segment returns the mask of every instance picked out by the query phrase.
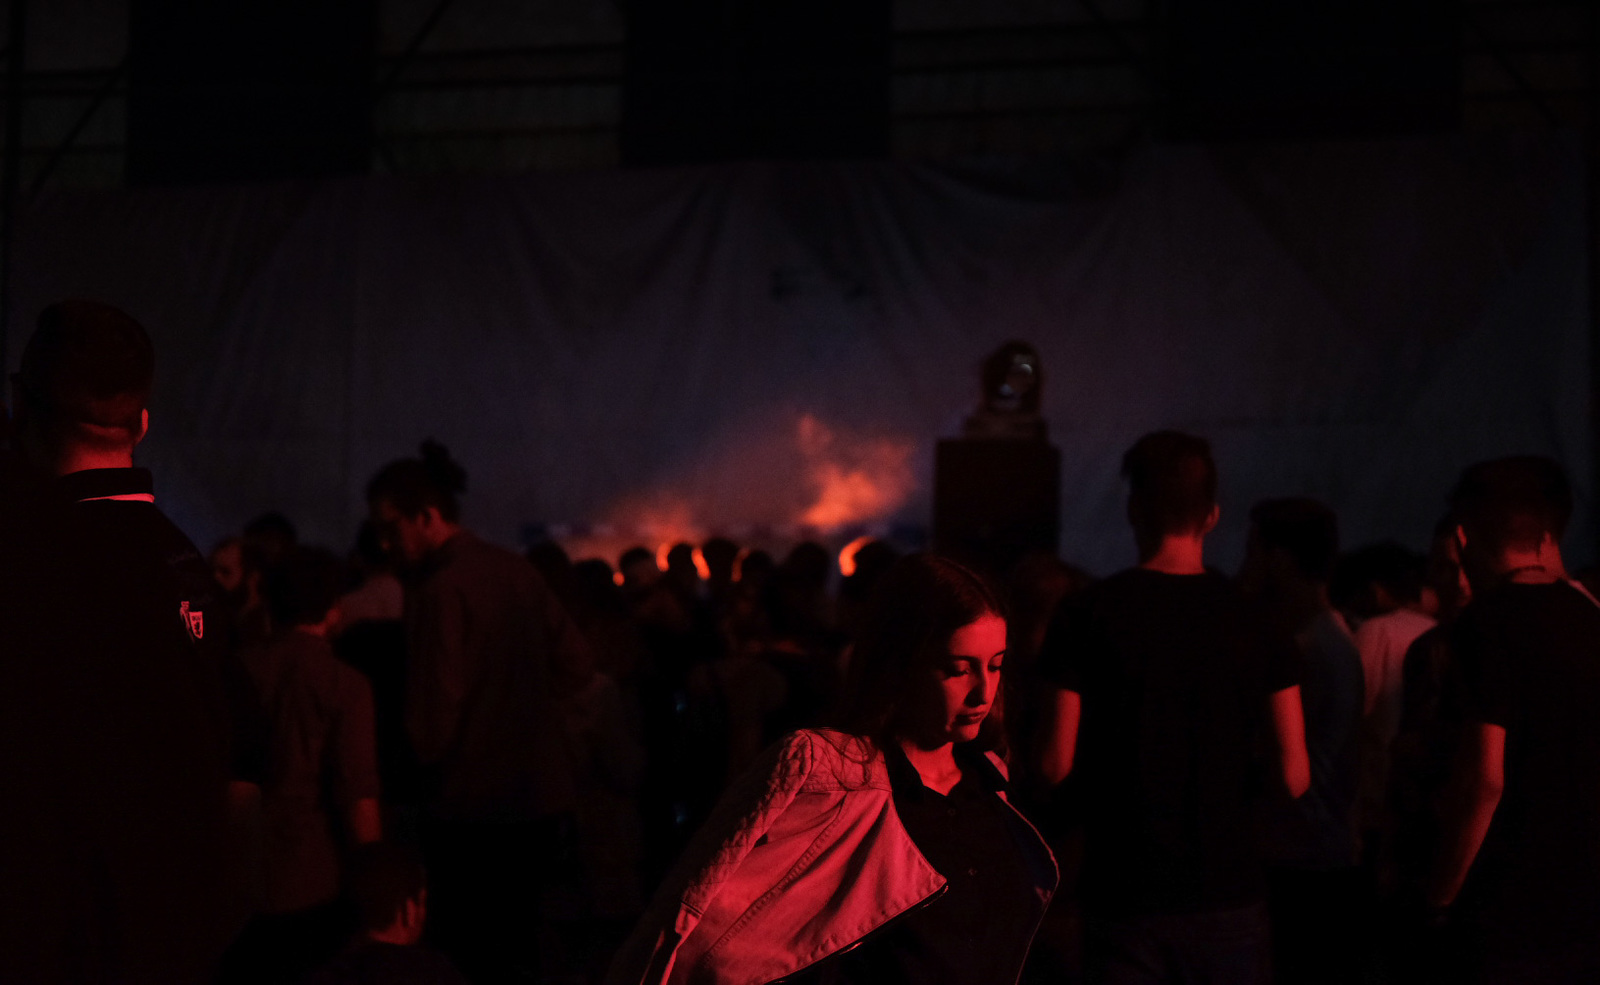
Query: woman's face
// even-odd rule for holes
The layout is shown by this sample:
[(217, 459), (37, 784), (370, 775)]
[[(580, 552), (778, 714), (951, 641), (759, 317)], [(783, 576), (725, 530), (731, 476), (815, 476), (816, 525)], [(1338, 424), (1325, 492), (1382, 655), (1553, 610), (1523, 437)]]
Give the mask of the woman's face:
[(912, 734), (906, 737), (926, 747), (974, 740), (999, 693), (1002, 663), (1005, 655), (1007, 630), (1005, 621), (997, 615), (987, 614), (959, 629), (951, 636), (944, 656), (919, 676), (918, 693), (908, 708)]

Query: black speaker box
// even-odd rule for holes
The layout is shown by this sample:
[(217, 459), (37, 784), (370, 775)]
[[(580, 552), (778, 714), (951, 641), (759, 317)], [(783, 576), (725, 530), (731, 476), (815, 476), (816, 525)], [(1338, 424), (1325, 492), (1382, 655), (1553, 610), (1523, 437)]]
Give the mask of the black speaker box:
[(306, 177), (364, 173), (369, 169), (372, 146), (371, 96), (376, 23), (373, 0), (133, 0), (130, 19), (127, 178), (133, 185)]
[(1167, 136), (1183, 139), (1359, 136), (1449, 130), (1459, 121), (1461, 16), (1457, 0), (1170, 0), (1164, 6), (1166, 50)]
[(892, 10), (889, 0), (657, 0), (629, 5), (625, 49), (621, 149), (624, 164), (642, 166), (686, 164), (753, 158), (806, 159), (879, 157), (888, 154)]
[(1044, 441), (965, 439), (941, 440), (936, 447), (933, 536), (935, 550), (1001, 574), (1031, 551), (1059, 551), (1060, 452)]

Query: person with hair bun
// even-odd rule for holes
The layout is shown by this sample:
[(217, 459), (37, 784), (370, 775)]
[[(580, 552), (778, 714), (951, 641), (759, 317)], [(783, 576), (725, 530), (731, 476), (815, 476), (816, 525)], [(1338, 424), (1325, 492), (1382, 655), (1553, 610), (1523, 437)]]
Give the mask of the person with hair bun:
[(814, 985), (893, 983), (989, 984), (1015, 982), (1057, 881), (1055, 862), (1035, 829), (1006, 802), (1004, 762), (992, 751), (991, 734), (1006, 646), (1005, 608), (988, 581), (954, 561), (922, 553), (896, 562), (876, 588), (849, 669), (848, 702), (835, 729), (806, 729), (788, 735), (729, 790), (685, 852), (613, 964), (607, 981), (615, 985), (694, 982), (709, 985), (776, 981)]
[(378, 472), (367, 489), (371, 520), (407, 582), (404, 610), (407, 640), (406, 726), (424, 774), (423, 842), (432, 876), (432, 928), (438, 944), (473, 980), (507, 980), (534, 964), (530, 931), (537, 926), (540, 887), (553, 877), (571, 826), (575, 787), (562, 734), (562, 701), (594, 670), (586, 641), (534, 568), (522, 556), (479, 539), (460, 524), (460, 497), (466, 489), (466, 473), (439, 443), (426, 441), (419, 457), (394, 461)]

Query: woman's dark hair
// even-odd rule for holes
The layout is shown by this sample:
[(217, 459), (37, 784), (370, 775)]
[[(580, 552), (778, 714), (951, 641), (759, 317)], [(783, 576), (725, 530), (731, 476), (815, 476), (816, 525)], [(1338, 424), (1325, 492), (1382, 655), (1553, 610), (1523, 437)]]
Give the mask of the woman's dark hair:
[(947, 657), (950, 638), (960, 629), (989, 614), (1005, 618), (1008, 610), (998, 590), (987, 578), (954, 560), (928, 553), (916, 553), (899, 560), (885, 572), (872, 593), (846, 675), (845, 697), (838, 724), (843, 731), (884, 744), (894, 737), (903, 700), (916, 684), (913, 676)]
[(444, 445), (430, 439), (420, 444), (420, 458), (399, 459), (388, 464), (374, 476), (367, 487), (367, 499), (370, 504), (386, 499), (403, 515), (413, 517), (422, 513), (430, 506), (438, 509), (443, 519), (454, 523), (459, 517), (459, 496), (466, 491), (467, 474), (463, 468), (452, 459)]

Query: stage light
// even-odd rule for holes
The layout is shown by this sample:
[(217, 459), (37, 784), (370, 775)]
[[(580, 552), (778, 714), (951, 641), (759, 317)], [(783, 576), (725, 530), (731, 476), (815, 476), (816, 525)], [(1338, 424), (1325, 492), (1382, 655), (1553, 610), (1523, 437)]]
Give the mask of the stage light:
[(862, 548), (873, 542), (874, 538), (870, 535), (859, 537), (848, 544), (841, 551), (838, 559), (839, 569), (842, 576), (848, 578), (853, 576), (857, 570), (856, 561), (856, 556)]
[(965, 433), (968, 438), (996, 439), (1045, 440), (1046, 426), (1039, 412), (1043, 380), (1042, 363), (1037, 350), (1027, 343), (1013, 340), (998, 348), (983, 361), (981, 372), (981, 401), (977, 410), (966, 422)]

